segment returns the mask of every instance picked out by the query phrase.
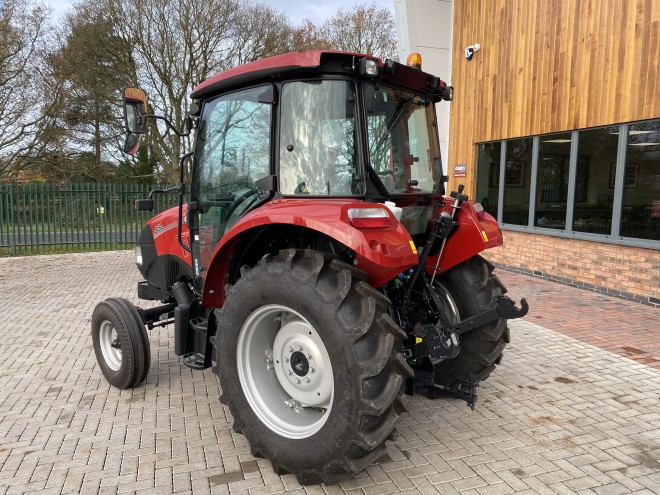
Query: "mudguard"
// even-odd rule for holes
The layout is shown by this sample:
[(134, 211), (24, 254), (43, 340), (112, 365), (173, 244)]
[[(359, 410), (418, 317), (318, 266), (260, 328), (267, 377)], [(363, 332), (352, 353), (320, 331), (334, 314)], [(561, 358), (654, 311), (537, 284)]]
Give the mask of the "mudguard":
[[(213, 253), (212, 259), (207, 271), (202, 298), (202, 305), (209, 307), (221, 307), (224, 301), (224, 288), (229, 270), (230, 257), (236, 247), (237, 239), (242, 235), (250, 235), (249, 231), (266, 225), (283, 224), (300, 226), (332, 237), (355, 252), (355, 266), (368, 274), (370, 285), (378, 287), (403, 271), (415, 265), (418, 261), (417, 251), (410, 235), (383, 204), (363, 202), (350, 199), (324, 200), (288, 198), (272, 201), (254, 210), (243, 217), (227, 231)], [(356, 229), (350, 225), (347, 212), (349, 208), (368, 208), (371, 207), (384, 208), (391, 218), (391, 225), (385, 228), (369, 229)]]
[[(461, 208), (457, 215), (458, 225), (453, 231), (448, 238), (441, 256), (439, 267), (439, 271), (445, 271), (482, 252), (487, 249), (493, 248), (503, 244), (503, 236), (496, 219), (484, 211), (475, 209), (473, 201), (462, 202)], [(428, 257), (426, 267), (427, 273), (432, 274), (437, 260), (437, 255)], [(440, 210), (438, 214), (443, 211), (450, 213), (454, 202), (454, 198), (445, 198), (446, 203), (444, 209)]]

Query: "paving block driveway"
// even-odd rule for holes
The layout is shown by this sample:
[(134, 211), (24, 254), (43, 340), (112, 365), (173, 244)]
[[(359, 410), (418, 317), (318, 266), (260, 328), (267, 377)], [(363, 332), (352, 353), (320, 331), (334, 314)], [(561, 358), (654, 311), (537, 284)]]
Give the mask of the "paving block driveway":
[(660, 371), (526, 321), (511, 322), (512, 341), (497, 372), (479, 390), (480, 400), (474, 413), (458, 400), (417, 396), (409, 400), (409, 412), (402, 417), (396, 440), (387, 444), (387, 455), (355, 478), (336, 486), (300, 486), (292, 475), (275, 476), (268, 461), (252, 458), (244, 436), (232, 432), (229, 413), (219, 402), (219, 389), (212, 371), (194, 372), (181, 365), (173, 350), (171, 329), (151, 330), (152, 367), (146, 382), (134, 390), (120, 391), (109, 386), (97, 366), (90, 339), (90, 316), (96, 303), (113, 295), (134, 300), (138, 274), (130, 251), (0, 259), (1, 316), (0, 321), (0, 493), (203, 493), (262, 494), (283, 492), (380, 494), (389, 492), (494, 495), (508, 493), (660, 493)]

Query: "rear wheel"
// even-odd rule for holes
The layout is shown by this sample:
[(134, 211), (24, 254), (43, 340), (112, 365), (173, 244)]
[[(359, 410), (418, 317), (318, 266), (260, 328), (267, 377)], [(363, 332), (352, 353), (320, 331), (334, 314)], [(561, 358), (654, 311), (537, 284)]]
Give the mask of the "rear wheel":
[(276, 473), (294, 473), (301, 484), (324, 482), (335, 483), (365, 468), (384, 453), (384, 443), (392, 432), (402, 409), (403, 384), (412, 373), (402, 356), (400, 345), (406, 335), (388, 316), (389, 300), (365, 282), (363, 273), (337, 260), (328, 260), (319, 252), (289, 250), (274, 256), (266, 256), (253, 268), (244, 267), (236, 285), (229, 287), (223, 308), (218, 311), (218, 334), (214, 341), (218, 363), (213, 370), (219, 375), (222, 392), (221, 401), (228, 406), (234, 419), (234, 429), (247, 437), (254, 455), (269, 458)]
[[(493, 266), (478, 255), (449, 270), (440, 277), (435, 287), (454, 323), (487, 310), (495, 305), (493, 298), (506, 292), (506, 288), (493, 273)], [(503, 352), (510, 339), (509, 331), (506, 319), (498, 318), (461, 336), (461, 351), (455, 358), (442, 361), (434, 366), (434, 380), (438, 385), (453, 386), (459, 379), (470, 378), (482, 381), (488, 378), (502, 358)]]
[(142, 320), (136, 308), (128, 300), (117, 298), (109, 298), (97, 305), (92, 316), (92, 342), (99, 366), (104, 376), (111, 385), (121, 389), (138, 386), (146, 377), (150, 366), (150, 350), (148, 336)]

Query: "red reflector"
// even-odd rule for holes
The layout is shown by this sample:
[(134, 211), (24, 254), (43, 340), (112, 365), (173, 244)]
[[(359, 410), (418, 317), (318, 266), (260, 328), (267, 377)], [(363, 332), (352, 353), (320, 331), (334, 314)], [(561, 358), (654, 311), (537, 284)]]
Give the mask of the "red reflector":
[(348, 212), (349, 221), (352, 226), (358, 229), (362, 229), (385, 228), (391, 226), (391, 220), (388, 211), (382, 208), (350, 208)]

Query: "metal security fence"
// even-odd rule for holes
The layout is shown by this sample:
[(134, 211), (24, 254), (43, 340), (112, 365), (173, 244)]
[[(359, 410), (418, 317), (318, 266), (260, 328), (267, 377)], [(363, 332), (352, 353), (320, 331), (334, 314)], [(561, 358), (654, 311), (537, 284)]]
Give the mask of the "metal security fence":
[(139, 212), (134, 209), (134, 200), (146, 197), (151, 189), (170, 187), (164, 185), (104, 183), (78, 183), (60, 184), (38, 183), (0, 184), (0, 256), (27, 254), (120, 249), (133, 247), (145, 222), (155, 214), (178, 204), (178, 196), (174, 194), (154, 195), (155, 207), (153, 212)]

